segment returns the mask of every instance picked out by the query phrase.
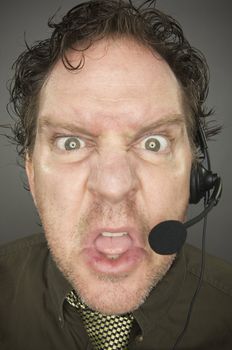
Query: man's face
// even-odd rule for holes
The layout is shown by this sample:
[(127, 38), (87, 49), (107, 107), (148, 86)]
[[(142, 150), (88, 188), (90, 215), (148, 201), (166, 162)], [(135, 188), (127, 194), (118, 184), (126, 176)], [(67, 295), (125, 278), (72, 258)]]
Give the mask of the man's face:
[[(153, 286), (160, 280), (170, 267), (175, 256), (161, 256), (151, 250), (148, 243), (148, 234), (152, 227), (164, 220), (173, 219), (184, 221), (189, 195), (189, 181), (192, 157), (186, 129), (184, 110), (182, 104), (180, 87), (174, 75), (164, 60), (153, 54), (147, 49), (128, 39), (100, 41), (85, 52), (85, 66), (79, 71), (68, 71), (61, 62), (57, 63), (44, 85), (41, 93), (35, 147), (31, 158), (27, 158), (26, 167), (32, 193), (42, 221), (47, 239), (56, 263), (85, 302), (91, 307), (105, 313), (113, 314), (127, 312), (137, 308), (144, 300)], [(77, 65), (81, 56), (76, 50), (68, 54), (73, 65)]]

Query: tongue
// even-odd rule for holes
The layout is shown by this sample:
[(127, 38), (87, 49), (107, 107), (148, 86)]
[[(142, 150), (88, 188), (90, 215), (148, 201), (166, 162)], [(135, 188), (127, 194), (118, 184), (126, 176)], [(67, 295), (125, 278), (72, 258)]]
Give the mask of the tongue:
[(132, 241), (128, 234), (120, 237), (105, 237), (101, 235), (99, 235), (95, 241), (95, 246), (98, 251), (103, 254), (108, 255), (115, 255), (122, 254), (129, 250), (132, 245)]

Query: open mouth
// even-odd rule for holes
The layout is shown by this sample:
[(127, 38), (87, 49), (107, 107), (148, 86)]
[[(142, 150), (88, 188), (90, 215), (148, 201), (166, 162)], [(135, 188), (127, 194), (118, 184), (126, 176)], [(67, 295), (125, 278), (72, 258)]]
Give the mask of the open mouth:
[(127, 251), (132, 247), (133, 242), (130, 236), (127, 231), (118, 232), (114, 232), (104, 231), (97, 237), (94, 243), (95, 247), (98, 252), (103, 254), (111, 259), (116, 259), (126, 252)]
[(107, 230), (99, 231), (94, 240), (92, 245), (84, 249), (86, 259), (89, 266), (97, 272), (104, 273), (109, 273), (113, 274), (122, 273), (126, 273), (132, 270), (139, 262), (144, 255), (144, 249), (136, 245), (134, 240), (129, 230)]

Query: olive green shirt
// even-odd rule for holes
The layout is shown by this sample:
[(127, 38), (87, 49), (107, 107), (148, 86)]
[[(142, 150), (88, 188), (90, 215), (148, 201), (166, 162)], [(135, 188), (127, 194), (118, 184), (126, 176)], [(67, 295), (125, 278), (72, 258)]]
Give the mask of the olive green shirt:
[[(93, 349), (81, 321), (77, 309), (68, 304), (65, 298), (72, 287), (58, 269), (52, 259), (43, 235), (35, 235), (6, 245), (0, 248), (0, 350), (62, 350)], [(145, 302), (134, 314), (138, 325), (134, 328), (128, 350), (171, 350), (177, 338), (184, 326), (190, 303), (198, 282), (201, 258), (199, 250), (187, 244), (178, 255), (172, 267), (160, 283), (154, 288)], [(219, 350), (232, 350), (232, 269), (230, 265), (214, 257), (207, 256), (206, 263), (206, 269), (203, 284), (195, 304), (188, 329), (178, 349)]]

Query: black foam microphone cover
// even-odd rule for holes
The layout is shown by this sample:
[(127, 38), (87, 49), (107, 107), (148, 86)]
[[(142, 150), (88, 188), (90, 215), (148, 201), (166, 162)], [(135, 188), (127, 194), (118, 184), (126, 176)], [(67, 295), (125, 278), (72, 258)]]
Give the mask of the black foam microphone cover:
[(169, 220), (160, 223), (152, 229), (149, 235), (148, 240), (151, 247), (155, 252), (161, 255), (168, 255), (176, 253), (180, 250), (186, 239), (187, 231), (184, 224), (179, 221), (173, 220)]

